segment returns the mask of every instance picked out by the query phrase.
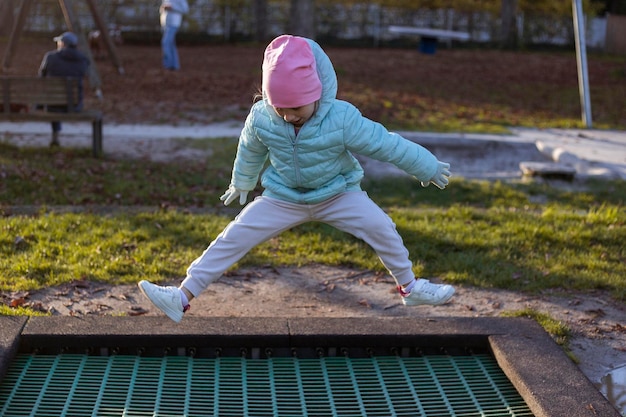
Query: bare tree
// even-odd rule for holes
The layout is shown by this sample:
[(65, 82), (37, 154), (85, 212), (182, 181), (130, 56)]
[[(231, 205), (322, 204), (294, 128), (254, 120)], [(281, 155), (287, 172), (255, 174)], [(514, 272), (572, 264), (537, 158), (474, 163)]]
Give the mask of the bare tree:
[(289, 30), (290, 34), (313, 38), (315, 37), (315, 4), (314, 0), (291, 0)]
[(256, 26), (255, 29), (255, 40), (258, 42), (262, 42), (266, 41), (267, 33), (267, 23), (268, 19), (267, 10), (267, 0), (254, 0), (254, 9)]

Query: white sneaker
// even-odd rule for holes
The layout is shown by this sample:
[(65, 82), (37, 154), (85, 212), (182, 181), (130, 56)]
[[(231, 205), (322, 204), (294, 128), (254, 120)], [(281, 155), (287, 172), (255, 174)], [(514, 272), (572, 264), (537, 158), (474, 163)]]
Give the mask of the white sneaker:
[(180, 322), (184, 313), (189, 307), (183, 308), (180, 291), (177, 287), (171, 286), (164, 287), (153, 284), (145, 280), (141, 280), (138, 284), (140, 290), (153, 304), (175, 322)]
[(447, 302), (451, 298), (455, 291), (452, 286), (445, 284), (433, 284), (425, 279), (418, 279), (417, 282), (408, 294), (402, 291), (401, 286), (399, 289), (402, 296), (403, 304), (408, 306), (427, 305), (441, 305)]

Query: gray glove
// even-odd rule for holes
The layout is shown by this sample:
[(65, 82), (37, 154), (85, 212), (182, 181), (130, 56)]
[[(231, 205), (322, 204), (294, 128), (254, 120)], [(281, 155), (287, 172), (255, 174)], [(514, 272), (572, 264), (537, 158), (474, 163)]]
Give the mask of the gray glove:
[(423, 180), (420, 184), (424, 187), (428, 187), (430, 183), (432, 183), (439, 188), (443, 189), (447, 186), (449, 182), (449, 178), (451, 174), (449, 170), (450, 164), (445, 162), (437, 161), (437, 170), (434, 176), (430, 180), (425, 182)]
[(247, 200), (248, 191), (241, 190), (234, 187), (230, 186), (226, 192), (220, 197), (221, 202), (223, 200), (225, 205), (228, 205), (238, 197), (239, 197), (239, 201), (240, 205), (244, 205)]

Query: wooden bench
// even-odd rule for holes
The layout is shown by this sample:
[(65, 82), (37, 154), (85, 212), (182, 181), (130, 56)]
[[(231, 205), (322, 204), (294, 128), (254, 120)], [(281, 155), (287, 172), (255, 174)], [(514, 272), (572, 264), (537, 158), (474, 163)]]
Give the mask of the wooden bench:
[[(103, 114), (100, 110), (77, 110), (79, 79), (70, 77), (36, 77), (14, 76), (1, 76), (0, 81), (1, 88), (0, 105), (0, 120), (6, 120), (12, 122), (27, 122), (31, 121), (40, 122), (65, 121), (69, 122), (90, 121), (92, 125), (92, 142), (93, 154), (96, 158), (102, 155), (102, 136)], [(49, 107), (62, 106), (67, 107), (67, 112), (55, 112)]]

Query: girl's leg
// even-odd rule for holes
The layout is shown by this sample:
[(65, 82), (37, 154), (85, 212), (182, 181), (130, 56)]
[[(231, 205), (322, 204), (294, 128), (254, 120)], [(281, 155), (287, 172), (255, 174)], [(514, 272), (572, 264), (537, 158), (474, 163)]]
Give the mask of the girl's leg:
[(328, 201), (315, 206), (314, 220), (325, 222), (364, 241), (373, 248), (381, 261), (399, 285), (404, 286), (413, 282), (415, 277), (412, 271), (412, 263), (409, 258), (409, 253), (396, 229), (395, 225), (389, 216), (363, 192), (346, 192)]
[(174, 321), (179, 323), (187, 309), (189, 300), (198, 295), (212, 282), (256, 245), (292, 227), (308, 220), (310, 216), (309, 208), (305, 206), (281, 202), (277, 200), (265, 197), (259, 197), (243, 209), (241, 213), (224, 229), (202, 254), (189, 266), (186, 277), (179, 288), (172, 286), (165, 287), (156, 285), (144, 280), (138, 283), (140, 290), (158, 308)]
[(448, 301), (455, 292), (452, 286), (444, 284), (433, 284), (425, 279), (415, 280), (412, 270), (412, 264), (408, 256), (408, 252), (391, 219), (363, 192), (349, 192), (341, 195), (325, 203), (319, 205), (319, 212), (315, 212), (315, 219), (326, 222), (363, 240), (373, 248), (396, 281), (401, 295), (403, 304), (415, 306), (422, 305), (441, 305)]
[(259, 197), (244, 208), (240, 214), (221, 232), (203, 253), (203, 254), (193, 261), (187, 270), (187, 276), (180, 286), (190, 291), (193, 296), (197, 296), (213, 281), (217, 279), (231, 266), (240, 259), (255, 246), (297, 225), (308, 221), (310, 217), (308, 206), (293, 204), (266, 197)]

